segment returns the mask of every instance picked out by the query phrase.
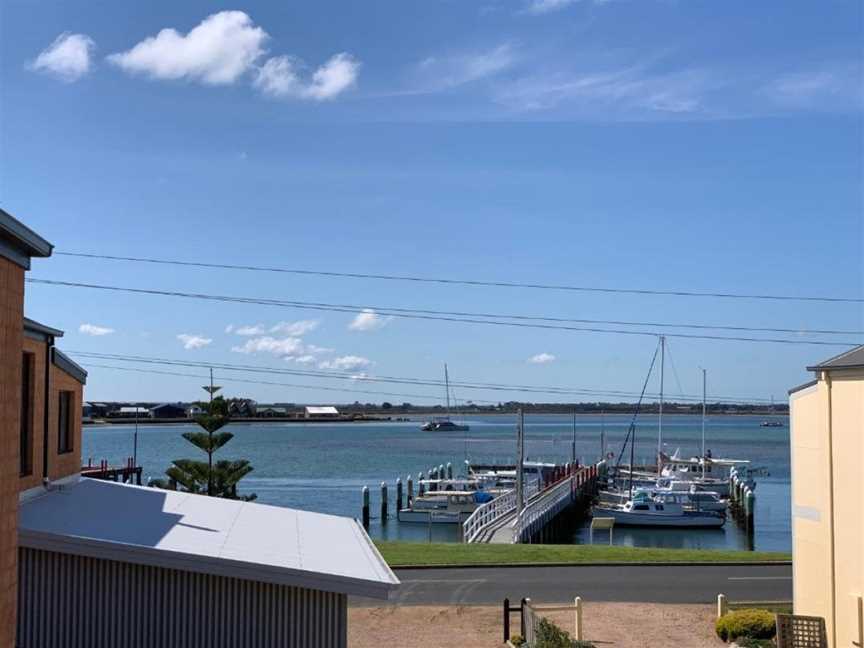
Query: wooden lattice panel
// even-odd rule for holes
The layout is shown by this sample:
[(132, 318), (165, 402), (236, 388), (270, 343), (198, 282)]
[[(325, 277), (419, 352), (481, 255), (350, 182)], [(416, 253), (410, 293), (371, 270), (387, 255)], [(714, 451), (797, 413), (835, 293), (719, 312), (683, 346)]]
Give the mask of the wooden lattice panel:
[(828, 648), (825, 620), (821, 617), (779, 614), (776, 618), (777, 634), (777, 648)]

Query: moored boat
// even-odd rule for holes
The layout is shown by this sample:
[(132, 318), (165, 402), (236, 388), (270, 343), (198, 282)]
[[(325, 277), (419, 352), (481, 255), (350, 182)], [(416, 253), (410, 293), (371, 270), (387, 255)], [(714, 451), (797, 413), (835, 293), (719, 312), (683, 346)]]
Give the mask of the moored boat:
[(684, 507), (676, 495), (660, 495), (652, 497), (647, 491), (638, 491), (633, 498), (622, 505), (594, 506), (593, 511), (594, 517), (606, 517), (613, 518), (616, 525), (631, 526), (685, 528), (720, 528), (725, 522), (725, 515), (716, 511), (692, 510)]

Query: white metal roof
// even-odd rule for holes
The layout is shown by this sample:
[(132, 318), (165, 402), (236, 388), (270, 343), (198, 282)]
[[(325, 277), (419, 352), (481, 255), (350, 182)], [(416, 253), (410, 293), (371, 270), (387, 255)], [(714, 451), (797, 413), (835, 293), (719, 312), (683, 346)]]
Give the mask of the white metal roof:
[(19, 504), (19, 544), (24, 547), (307, 588), (384, 599), (400, 583), (356, 520), (280, 507), (83, 478), (78, 482)]
[(336, 407), (330, 406), (306, 406), (305, 409), (306, 413), (311, 414), (321, 414), (338, 415), (338, 411)]

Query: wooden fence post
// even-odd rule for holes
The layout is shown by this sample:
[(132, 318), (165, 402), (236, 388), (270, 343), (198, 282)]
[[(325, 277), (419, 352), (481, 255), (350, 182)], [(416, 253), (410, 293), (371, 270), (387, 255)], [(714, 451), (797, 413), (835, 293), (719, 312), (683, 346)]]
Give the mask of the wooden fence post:
[(581, 597), (576, 597), (574, 601), (575, 615), (575, 637), (578, 642), (583, 640), (582, 611), (582, 601)]

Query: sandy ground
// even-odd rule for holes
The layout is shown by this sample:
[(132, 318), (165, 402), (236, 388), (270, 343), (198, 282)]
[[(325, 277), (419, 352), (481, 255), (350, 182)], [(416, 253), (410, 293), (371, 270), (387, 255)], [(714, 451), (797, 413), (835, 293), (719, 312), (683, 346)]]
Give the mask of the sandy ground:
[[(390, 606), (375, 608), (349, 608), (349, 648), (462, 648), (499, 648), (503, 647), (501, 611), (499, 607), (475, 606)], [(622, 603), (584, 603), (585, 638), (596, 642), (599, 648), (659, 648), (663, 647), (698, 648), (719, 648), (724, 645), (713, 632), (714, 608), (710, 605), (677, 605)], [(558, 625), (572, 634), (574, 621), (572, 612), (548, 613)], [(512, 614), (511, 631), (518, 634), (519, 626), (518, 614)]]

